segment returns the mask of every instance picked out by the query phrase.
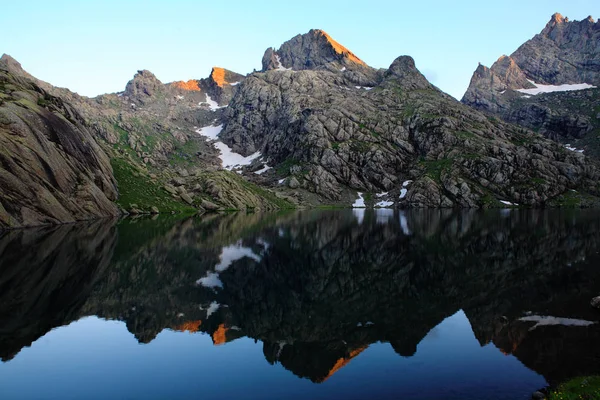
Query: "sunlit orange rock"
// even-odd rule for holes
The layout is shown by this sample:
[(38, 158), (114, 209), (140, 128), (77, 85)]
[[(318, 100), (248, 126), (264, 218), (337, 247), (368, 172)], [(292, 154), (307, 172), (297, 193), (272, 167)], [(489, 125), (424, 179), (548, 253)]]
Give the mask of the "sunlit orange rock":
[(220, 324), (216, 331), (212, 334), (213, 344), (216, 346), (224, 344), (227, 342), (226, 337), (226, 333), (228, 329), (224, 324)]
[(330, 44), (337, 53), (343, 55), (352, 61), (358, 64), (367, 65), (353, 53), (342, 45), (336, 41), (328, 34), (322, 30), (317, 30), (317, 32), (325, 36)]
[(196, 80), (191, 79), (193, 80), (183, 81), (177, 81), (172, 83), (173, 86), (180, 89), (190, 91), (200, 91), (199, 82)]
[(357, 356), (369, 346), (367, 345), (356, 349), (350, 352), (348, 356), (346, 357), (339, 358), (335, 364), (331, 369), (326, 377), (319, 381), (320, 384), (328, 379), (338, 371), (342, 368), (346, 366), (351, 360)]
[(191, 333), (197, 332), (202, 322), (201, 320), (197, 320), (195, 321), (190, 321), (184, 322), (184, 323), (173, 328), (175, 331), (179, 331), (183, 332), (187, 331)]
[(213, 67), (210, 77), (219, 87), (224, 87), (222, 86), (228, 83), (225, 78), (225, 74), (226, 72), (224, 68), (217, 67)]

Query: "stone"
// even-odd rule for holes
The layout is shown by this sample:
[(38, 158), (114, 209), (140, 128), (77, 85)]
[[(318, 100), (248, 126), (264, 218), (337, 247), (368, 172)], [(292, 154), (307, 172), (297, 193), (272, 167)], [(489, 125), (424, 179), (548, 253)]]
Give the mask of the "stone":
[(597, 296), (591, 300), (591, 306), (595, 308), (600, 309), (600, 296)]
[(534, 400), (541, 400), (546, 399), (546, 395), (540, 391), (537, 391), (533, 393), (531, 397)]
[(180, 195), (181, 199), (188, 204), (191, 205), (193, 204), (193, 200), (191, 196), (189, 194), (185, 193)]
[(152, 206), (151, 209), (151, 214), (158, 214), (160, 213), (159, 209), (155, 206)]
[(219, 209), (220, 207), (214, 203), (211, 202), (207, 200), (202, 200), (201, 205), (201, 207), (207, 210), (211, 211), (215, 211)]
[(180, 177), (176, 177), (171, 180), (171, 182), (176, 186), (180, 186), (185, 185), (186, 182), (184, 178)]
[(294, 177), (290, 177), (292, 178), (289, 178), (287, 184), (288, 182), (288, 187), (292, 188), (290, 189), (295, 189), (299, 187), (300, 185), (299, 181)]
[(178, 193), (177, 189), (173, 186), (169, 184), (165, 184), (164, 187), (165, 190), (169, 193), (173, 195), (176, 195)]

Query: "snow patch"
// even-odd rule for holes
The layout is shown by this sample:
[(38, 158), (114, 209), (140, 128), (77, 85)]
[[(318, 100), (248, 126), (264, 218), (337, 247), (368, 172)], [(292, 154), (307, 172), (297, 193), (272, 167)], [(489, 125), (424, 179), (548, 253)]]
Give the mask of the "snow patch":
[(256, 174), (260, 175), (269, 170), (273, 168), (271, 167), (266, 164), (263, 165), (265, 166), (261, 169), (254, 172)]
[(577, 319), (565, 318), (549, 316), (543, 316), (533, 315), (520, 318), (519, 321), (532, 322), (536, 322), (536, 325), (530, 328), (529, 331), (533, 330), (540, 326), (550, 326), (554, 325), (571, 326), (589, 326), (597, 323), (597, 321), (590, 321)]
[(402, 185), (404, 187), (408, 187), (408, 184), (409, 186), (412, 182), (413, 184), (413, 180), (406, 180), (408, 181), (404, 181)]
[(505, 205), (512, 206), (518, 206), (518, 204), (503, 200), (500, 200), (501, 203)]
[(365, 206), (364, 198), (363, 197), (363, 193), (359, 192), (358, 193), (358, 199), (356, 199), (352, 206), (354, 208), (364, 208)]
[(373, 87), (356, 86), (355, 86), (356, 89), (364, 89), (368, 91), (373, 89)]
[(524, 95), (520, 97), (525, 98), (527, 99), (532, 97), (528, 95)]
[(383, 193), (378, 193), (377, 192), (376, 197), (379, 197), (377, 198), (383, 197), (388, 195), (388, 192), (381, 192)]
[(410, 180), (406, 180), (408, 181), (404, 181), (402, 185), (403, 186), (400, 192), (400, 196), (399, 197), (400, 199), (404, 199), (406, 196), (408, 192), (408, 191), (406, 188), (414, 181)]
[(586, 89), (596, 88), (597, 87), (586, 83), (576, 84), (550, 85), (538, 84), (530, 80), (528, 81), (537, 87), (536, 88), (530, 89), (517, 89), (517, 91), (528, 95), (536, 95), (542, 93), (560, 92), (567, 91), (585, 90)]
[(241, 82), (238, 81), (236, 82), (229, 83), (230, 86), (235, 86), (239, 84)]
[(177, 95), (176, 98), (179, 100), (183, 100), (184, 98), (185, 97), (181, 95)]
[(376, 207), (385, 208), (390, 207), (395, 203), (392, 201), (381, 201), (375, 204)]
[(278, 180), (278, 184), (280, 184), (280, 185), (284, 183), (286, 179), (287, 178), (283, 178), (283, 179)]
[(232, 170), (239, 167), (251, 164), (253, 161), (261, 156), (260, 151), (245, 157), (238, 153), (233, 152), (231, 148), (224, 143), (218, 140), (218, 136), (223, 129), (223, 125), (218, 126), (210, 126), (201, 128), (195, 131), (199, 134), (206, 137), (211, 140), (217, 140), (213, 145), (217, 149), (221, 152), (219, 156), (221, 160), (223, 168), (228, 170)]
[[(219, 106), (217, 102), (215, 101), (207, 94), (206, 96), (206, 100), (204, 103), (206, 103), (212, 111), (215, 111), (219, 109), (227, 107), (228, 106)], [(200, 104), (204, 104), (202, 103), (200, 103)]]
[(572, 146), (570, 144), (566, 144), (565, 147), (566, 149), (574, 152), (583, 153), (584, 151), (585, 150), (581, 150), (574, 147), (570, 147)]
[(342, 72), (346, 71), (346, 69), (348, 68), (344, 67), (339, 70)]
[(286, 71), (293, 70), (290, 68), (286, 68), (282, 65), (281, 60), (279, 55), (275, 55), (276, 61), (276, 70), (281, 71)]

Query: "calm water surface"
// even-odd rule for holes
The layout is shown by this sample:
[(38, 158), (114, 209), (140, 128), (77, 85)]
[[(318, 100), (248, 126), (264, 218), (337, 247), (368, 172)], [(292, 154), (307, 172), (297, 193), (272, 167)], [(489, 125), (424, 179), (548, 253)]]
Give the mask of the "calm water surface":
[(0, 233), (0, 399), (163, 399), (186, 398), (221, 399), (527, 399), (539, 388), (581, 375), (600, 374), (600, 313), (589, 306), (590, 299), (600, 294), (600, 213), (595, 211), (439, 211), (348, 210), (287, 212), (282, 214), (218, 215), (184, 219), (159, 218), (100, 222)]

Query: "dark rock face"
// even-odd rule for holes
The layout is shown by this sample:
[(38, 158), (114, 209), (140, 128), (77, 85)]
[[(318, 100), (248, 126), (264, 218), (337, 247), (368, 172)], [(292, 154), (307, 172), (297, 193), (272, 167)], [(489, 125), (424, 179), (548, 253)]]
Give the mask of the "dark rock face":
[[(600, 81), (600, 22), (596, 22), (590, 17), (581, 21), (571, 21), (556, 13), (541, 32), (518, 48), (510, 57), (503, 56), (489, 68), (480, 65), (475, 72), (464, 96), (462, 102), (480, 110), (495, 114), (508, 121), (538, 131), (545, 136), (564, 143), (571, 143), (575, 139), (581, 139), (594, 131), (600, 131), (600, 123), (594, 118), (595, 106), (600, 100), (600, 90), (592, 88), (585, 90), (567, 92), (545, 93), (529, 96), (517, 91), (521, 89), (531, 89), (536, 86), (530, 82), (547, 85), (586, 84), (599, 87)], [(600, 148), (586, 140), (580, 145), (589, 155), (600, 156)]]
[(127, 83), (124, 93), (131, 98), (143, 104), (147, 98), (151, 97), (156, 93), (162, 90), (163, 86), (162, 82), (156, 78), (156, 76), (151, 72), (147, 70), (139, 70), (131, 81)]
[[(374, 75), (375, 85), (368, 87), (358, 86), (346, 76), (347, 71), (327, 69), (275, 70), (251, 74), (241, 85), (226, 112), (226, 122), (221, 138), (237, 152), (248, 155), (258, 150), (269, 159), (269, 165), (280, 165), (281, 178), (294, 178), (299, 187), (324, 197), (326, 202), (352, 203), (356, 195), (350, 195), (347, 188), (363, 192), (390, 192), (397, 206), (424, 207), (479, 207), (494, 206), (500, 199), (539, 207), (569, 188), (583, 187), (597, 194), (597, 168), (580, 154), (575, 154), (528, 131), (489, 119), (480, 113), (462, 105), (432, 86), (418, 70), (410, 57), (404, 56), (395, 60), (387, 71)], [(413, 180), (405, 196), (401, 196), (404, 181)]]
[(117, 199), (117, 189), (108, 157), (99, 146), (78, 111), (69, 103), (52, 95), (25, 76), (14, 76), (14, 64), (6, 57), (0, 61), (0, 185), (0, 228), (29, 226), (77, 221), (119, 214), (113, 201)]

